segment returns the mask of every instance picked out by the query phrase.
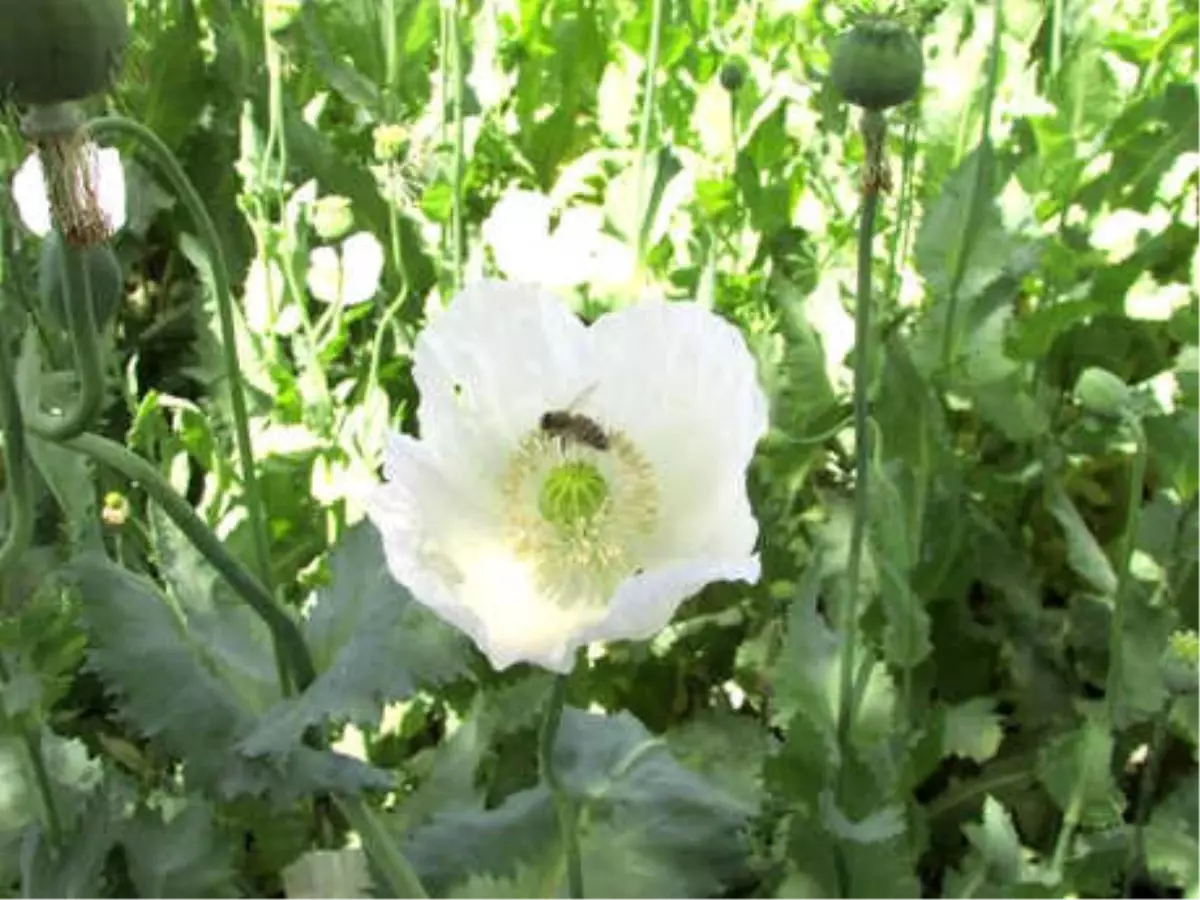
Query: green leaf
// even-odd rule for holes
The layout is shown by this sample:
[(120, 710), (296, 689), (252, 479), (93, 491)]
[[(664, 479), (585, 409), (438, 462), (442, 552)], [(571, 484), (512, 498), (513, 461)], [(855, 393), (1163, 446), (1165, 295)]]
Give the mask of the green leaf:
[(1001, 803), (990, 795), (985, 798), (980, 825), (968, 824), (963, 827), (963, 832), (986, 865), (990, 881), (998, 887), (1012, 884), (1020, 881), (1022, 868), (1022, 846), (1011, 816)]
[(266, 626), (232, 591), (212, 566), (160, 508), (154, 504), (148, 509), (150, 529), (159, 574), (187, 620), (189, 632), (204, 646), (215, 669), (222, 681), (233, 688), (241, 703), (258, 712), (267, 710), (279, 697), (277, 669), (273, 661), (272, 639)]
[[(566, 709), (554, 753), (556, 767), (578, 807), (586, 889), (591, 896), (710, 896), (745, 875), (745, 850), (742, 833), (752, 809), (717, 790), (674, 760), (665, 747), (628, 714), (606, 717)], [(455, 810), (438, 816), (408, 834), (404, 851), (432, 894), (447, 894), (468, 870), (474, 876), (513, 877), (520, 865), (537, 867), (560, 860), (559, 834), (551, 797), (543, 785), (513, 794), (492, 809)]]
[(432, 896), (444, 895), (469, 872), (476, 876), (484, 875), (510, 877), (520, 863), (543, 862), (547, 853), (557, 854), (558, 842), (557, 820), (549, 792), (540, 786), (511, 795), (494, 808), (457, 809), (436, 816), (428, 823), (411, 831), (404, 837), (403, 852)]
[(396, 811), (396, 817), (407, 829), (427, 821), (435, 815), (455, 810), (474, 810), (482, 804), (485, 793), (477, 778), (478, 770), (495, 746), (523, 731), (532, 732), (536, 729), (550, 686), (550, 675), (544, 672), (536, 672), (513, 684), (478, 693), (463, 721), (450, 737), (437, 748), (432, 760), (429, 773)]
[(487, 874), (473, 874), (464, 882), (456, 886), (447, 896), (456, 900), (521, 900), (525, 898), (551, 896), (554, 890), (553, 883), (557, 873), (557, 864), (551, 867), (530, 865), (522, 863), (517, 865), (512, 875), (503, 877)]
[[(992, 282), (1003, 273), (1017, 246), (1005, 231), (994, 199), (996, 187), (993, 154), (987, 149), (977, 146), (942, 184), (939, 196), (926, 211), (918, 229), (914, 249), (916, 268), (932, 292), (944, 298), (948, 296), (957, 268), (962, 267), (962, 280), (958, 290), (960, 302), (974, 299)], [(968, 223), (974, 213), (978, 229), (968, 234)], [(982, 177), (977, 176), (980, 165), (984, 166)]]
[(169, 804), (182, 807), (165, 817), (162, 812), (143, 807), (124, 826), (121, 838), (131, 878), (141, 897), (230, 897), (238, 895), (233, 883), (234, 842), (231, 835), (221, 833), (214, 822), (212, 806), (197, 797), (188, 797), (183, 802)]
[(1145, 835), (1147, 863), (1150, 872), (1167, 883), (1182, 890), (1184, 896), (1195, 897), (1200, 889), (1200, 833), (1197, 828), (1200, 817), (1197, 802), (1197, 777), (1194, 772), (1178, 785), (1154, 810), (1148, 822)]
[[(726, 889), (746, 874), (746, 848), (742, 831), (754, 810), (711, 786), (695, 773), (678, 764), (663, 744), (627, 713), (606, 717), (569, 709), (564, 713), (553, 761), (569, 791), (583, 807), (587, 821), (604, 825), (599, 834), (588, 829), (582, 840), (586, 884), (595, 896), (663, 896), (710, 896)], [(617, 858), (623, 857), (625, 870), (600, 863), (603, 854), (588, 861), (591, 850), (610, 849), (615, 839), (626, 848)]]
[(116, 842), (121, 824), (120, 806), (105, 790), (97, 790), (91, 796), (74, 826), (65, 834), (61, 850), (52, 845), (47, 835), (39, 830), (29, 832), (21, 850), (21, 896), (30, 898), (79, 897), (98, 897), (107, 895), (104, 889), (104, 868), (110, 852)]
[(904, 834), (906, 827), (903, 809), (898, 806), (890, 806), (879, 809), (864, 818), (854, 821), (849, 818), (839, 809), (831, 791), (827, 789), (820, 796), (820, 810), (822, 822), (826, 830), (840, 841), (858, 844), (877, 844), (889, 841)]
[(376, 770), (336, 754), (294, 746), (273, 765), (239, 756), (234, 747), (254, 726), (258, 717), (217, 674), (220, 666), (211, 649), (191, 636), (181, 610), (174, 609), (152, 583), (100, 559), (82, 558), (70, 563), (63, 574), (79, 588), (90, 638), (89, 663), (116, 698), (121, 715), (162, 748), (185, 761), (187, 775), (227, 796), (268, 791), (284, 799), (319, 790), (356, 790), (368, 785), (389, 786), (391, 781)]
[(913, 590), (910, 583), (912, 569), (916, 559), (918, 530), (912, 529), (913, 516), (909, 514), (903, 497), (890, 475), (896, 468), (884, 470), (876, 466), (873, 479), (870, 531), (871, 544), (880, 580), (880, 595), (885, 618), (883, 653), (888, 662), (902, 668), (911, 668), (927, 657), (932, 648), (929, 637), (930, 620), (922, 600)]
[(409, 697), (422, 685), (442, 684), (466, 673), (470, 662), (470, 645), (466, 638), (413, 600), (410, 594), (394, 581), (387, 568), (378, 531), (366, 519), (346, 533), (330, 557), (330, 583), (320, 590), (305, 630), (320, 674), (303, 694), (286, 699), (269, 711), (240, 746), (250, 756), (271, 755), (290, 750), (308, 726), (328, 719), (349, 720), (361, 725), (377, 724), (384, 705)]
[(1143, 423), (1153, 466), (1161, 473), (1163, 480), (1177, 491), (1183, 498), (1194, 498), (1200, 488), (1200, 423), (1195, 410), (1178, 409), (1173, 414), (1148, 417)]
[(1153, 593), (1150, 586), (1133, 581), (1126, 590), (1125, 630), (1121, 637), (1120, 681), (1115, 687), (1118, 701), (1114, 713), (1118, 727), (1122, 728), (1150, 719), (1161, 710), (1168, 696), (1162, 665), (1163, 656), (1168, 646), (1168, 639), (1176, 621), (1174, 610), (1165, 604), (1160, 594)]
[(362, 898), (371, 896), (371, 878), (364, 852), (361, 848), (346, 848), (337, 850), (310, 850), (283, 870), (282, 875), (286, 896), (294, 900), (331, 897)]
[(1107, 596), (1113, 596), (1117, 587), (1117, 576), (1108, 558), (1088, 528), (1073, 502), (1059, 481), (1055, 480), (1047, 484), (1045, 495), (1047, 508), (1063, 529), (1067, 543), (1067, 560), (1072, 569), (1091, 587)]
[(1079, 822), (1085, 827), (1094, 828), (1110, 827), (1120, 822), (1124, 803), (1111, 771), (1114, 738), (1107, 727), (1096, 718), (1090, 718), (1077, 729), (1058, 736), (1040, 753), (1038, 775), (1057, 806), (1064, 812), (1078, 805)]
[[(0, 884), (6, 884), (16, 876), (15, 866), (9, 869), (24, 833), (40, 834), (44, 819), (43, 802), (25, 740), (13, 733), (0, 733)], [(38, 740), (39, 751), (43, 757), (60, 820), (70, 828), (81, 811), (94, 802), (95, 789), (101, 778), (100, 763), (89, 756), (83, 743), (76, 739), (65, 739), (44, 728)], [(55, 896), (53, 888), (46, 888), (46, 895)]]
[(703, 711), (669, 732), (666, 736), (671, 753), (684, 765), (708, 779), (715, 785), (748, 806), (756, 805), (761, 795), (761, 769), (772, 741), (755, 718), (719, 710)]
[(995, 711), (996, 701), (989, 697), (977, 697), (959, 704), (946, 707), (943, 721), (942, 756), (957, 756), (971, 759), (978, 763), (983, 763), (995, 756), (1003, 739), (1002, 719)]
[(60, 508), (66, 521), (67, 537), (72, 545), (88, 550), (102, 548), (103, 538), (99, 525), (99, 513), (96, 494), (94, 465), (84, 456), (31, 434), (28, 439), (30, 457)]

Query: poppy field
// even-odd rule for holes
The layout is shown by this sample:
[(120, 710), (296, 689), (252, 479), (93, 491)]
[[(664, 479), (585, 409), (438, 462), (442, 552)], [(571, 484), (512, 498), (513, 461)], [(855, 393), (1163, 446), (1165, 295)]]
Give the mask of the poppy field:
[(853, 4), (779, 0), (0, 0), (0, 897), (1200, 897), (1198, 607), (1200, 163), (1196, 0), (915, 0)]

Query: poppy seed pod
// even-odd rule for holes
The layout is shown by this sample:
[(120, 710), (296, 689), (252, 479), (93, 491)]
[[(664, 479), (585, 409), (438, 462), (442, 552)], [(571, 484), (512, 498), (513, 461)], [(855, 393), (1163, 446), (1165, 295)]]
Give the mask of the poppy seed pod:
[(46, 105), (75, 101), (102, 92), (108, 88), (113, 73), (118, 67), (128, 40), (128, 24), (124, 0), (0, 0), (0, 84), (0, 92), (20, 103)]
[(907, 102), (915, 96), (923, 78), (924, 64), (920, 44), (908, 29), (898, 22), (884, 18), (870, 17), (859, 22), (838, 38), (833, 51), (830, 75), (834, 87), (849, 102), (868, 110), (878, 111)]

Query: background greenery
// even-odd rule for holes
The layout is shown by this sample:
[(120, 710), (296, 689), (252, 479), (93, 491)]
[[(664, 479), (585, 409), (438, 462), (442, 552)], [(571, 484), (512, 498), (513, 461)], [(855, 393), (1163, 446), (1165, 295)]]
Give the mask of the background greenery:
[[(852, 513), (850, 414), (855, 250), (862, 144), (856, 118), (825, 81), (831, 39), (847, 24), (847, 9), (803, 0), (461, 0), (438, 4), (413, 0), (131, 0), (134, 44), (108, 105), (157, 131), (194, 179), (222, 234), (239, 300), (238, 339), (269, 529), (273, 581), (297, 608), (318, 597), (304, 628), (321, 674), (303, 695), (280, 696), (267, 634), (138, 487), (65, 448), (33, 440), (39, 496), (38, 540), (0, 596), (0, 891), (30, 895), (359, 895), (374, 874), (345, 834), (396, 839), (432, 894), (466, 897), (555, 894), (562, 876), (553, 807), (536, 771), (536, 728), (549, 677), (521, 668), (495, 675), (463, 641), (394, 592), (354, 495), (375, 478), (387, 429), (416, 430), (409, 350), (426, 314), (468, 277), (489, 272), (544, 281), (591, 317), (652, 292), (708, 305), (741, 326), (760, 361), (773, 423), (750, 475), (765, 569), (761, 585), (709, 587), (650, 645), (612, 645), (572, 681), (558, 754), (568, 788), (581, 804), (586, 889), (593, 896), (1093, 896), (1197, 894), (1197, 169), (1197, 9), (1194, 0), (1076, 1), (941, 4), (910, 10), (928, 61), (922, 96), (890, 114), (893, 190), (882, 207), (875, 257), (872, 512), (855, 684), (862, 701), (848, 734), (837, 734), (839, 621)], [(126, 157), (131, 220), (116, 238), (128, 296), (109, 338), (110, 394), (101, 431), (151, 460), (240, 558), (251, 560), (253, 539), (237, 470), (209, 264), (186, 213), (147, 167)], [(337, 269), (315, 251), (363, 230), (379, 240), (386, 262), (371, 301), (342, 307), (317, 298)], [(16, 261), (5, 277), (32, 295), (38, 249), (6, 210)], [(368, 790), (381, 832), (348, 821), (328, 796)], [(10, 115), (0, 126), (0, 170), (11, 173), (28, 152)], [(1081, 374), (1095, 367), (1117, 376), (1098, 396)], [(335, 753), (301, 742), (306, 729), (333, 737)], [(552, 252), (522, 254), (502, 240), (506, 232)], [(735, 94), (719, 78), (731, 61), (746, 77)]]

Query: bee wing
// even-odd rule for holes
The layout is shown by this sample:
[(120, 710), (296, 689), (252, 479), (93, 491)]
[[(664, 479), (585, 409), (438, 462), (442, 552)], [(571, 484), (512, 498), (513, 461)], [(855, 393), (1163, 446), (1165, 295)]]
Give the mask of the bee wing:
[(579, 392), (575, 397), (565, 408), (568, 411), (574, 411), (586, 401), (598, 388), (599, 382), (597, 381), (592, 383)]

